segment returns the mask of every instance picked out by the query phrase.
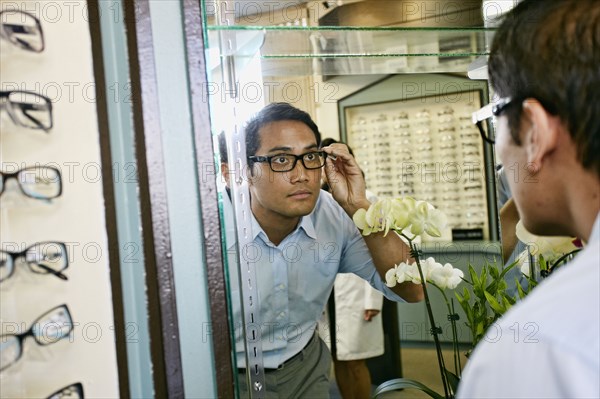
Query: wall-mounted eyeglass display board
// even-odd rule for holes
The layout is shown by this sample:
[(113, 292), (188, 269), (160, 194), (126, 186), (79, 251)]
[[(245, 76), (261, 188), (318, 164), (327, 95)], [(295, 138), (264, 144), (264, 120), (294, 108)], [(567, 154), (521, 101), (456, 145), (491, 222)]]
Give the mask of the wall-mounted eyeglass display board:
[[(430, 202), (448, 216), (448, 226), (441, 239), (447, 241), (467, 239), (489, 240), (497, 238), (494, 208), (488, 212), (488, 201), (494, 198), (494, 173), (489, 151), (471, 120), (471, 114), (487, 101), (487, 84), (459, 77), (421, 74), (417, 75), (394, 75), (346, 97), (339, 102), (339, 111), (342, 140), (350, 145), (365, 175), (369, 190), (381, 198), (407, 196)], [(492, 184), (486, 184), (486, 176), (491, 176)]]
[(2, 398), (49, 397), (53, 392), (62, 397), (118, 397), (119, 391), (108, 245), (99, 136), (96, 93), (87, 2), (0, 1), (0, 120), (1, 126), (0, 173), (0, 382)]

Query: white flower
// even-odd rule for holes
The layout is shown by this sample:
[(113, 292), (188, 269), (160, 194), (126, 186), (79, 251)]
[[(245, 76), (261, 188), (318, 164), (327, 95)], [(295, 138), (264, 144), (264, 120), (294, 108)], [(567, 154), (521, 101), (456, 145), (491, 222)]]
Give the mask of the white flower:
[(416, 201), (410, 197), (405, 197), (403, 198), (397, 198), (393, 200), (392, 207), (392, 215), (394, 223), (395, 228), (399, 230), (407, 228), (410, 224), (410, 214), (413, 212), (416, 205)]
[(389, 287), (394, 287), (398, 283), (402, 283), (406, 281), (411, 280), (410, 279), (407, 273), (411, 266), (406, 263), (402, 262), (399, 264), (394, 266), (394, 268), (389, 269), (386, 273), (386, 285)]
[(361, 209), (357, 210), (353, 216), (353, 220), (355, 224), (362, 232), (363, 236), (368, 236), (372, 232), (372, 228), (368, 224), (366, 220), (366, 210), (361, 208)]
[[(453, 267), (448, 263), (444, 265), (435, 261), (434, 257), (430, 257), (420, 262), (423, 276), (427, 282), (433, 283), (442, 289), (454, 289), (460, 283), (464, 273), (459, 269)], [(387, 271), (385, 278), (387, 287), (393, 287), (397, 284), (409, 281), (415, 284), (421, 284), (421, 278), (416, 261), (410, 264), (402, 262)]]
[(516, 226), (516, 235), (519, 240), (529, 246), (530, 251), (533, 256), (541, 255), (546, 259), (551, 259), (559, 257), (564, 254), (571, 252), (577, 249), (577, 247), (573, 242), (576, 238), (557, 236), (538, 236), (531, 233), (526, 230), (521, 221), (519, 221)]
[(388, 270), (385, 275), (386, 285), (391, 288), (392, 287), (396, 286), (397, 282), (396, 277), (396, 270), (397, 266), (395, 266), (395, 267)]
[(417, 201), (410, 197), (404, 197), (392, 199), (381, 199), (372, 204), (367, 210), (359, 209), (353, 216), (354, 223), (362, 232), (364, 236), (383, 231), (386, 236), (390, 230), (394, 230), (409, 237), (411, 240), (425, 232), (430, 235), (438, 237), (441, 236), (441, 230), (445, 227), (447, 222), (446, 217), (442, 212), (434, 208), (433, 205), (423, 201)]
[(441, 232), (448, 222), (444, 213), (436, 209), (431, 204), (421, 201), (416, 204), (414, 210), (410, 213), (411, 232), (416, 235), (420, 235), (424, 231), (428, 234), (435, 237), (441, 237)]
[(411, 267), (412, 266), (407, 263), (403, 262), (396, 266), (396, 280), (398, 283), (402, 283), (409, 280), (408, 270), (409, 271)]
[(464, 273), (460, 269), (454, 268), (451, 264), (447, 263), (441, 267), (437, 268), (433, 270), (430, 276), (430, 281), (437, 285), (439, 287), (443, 289), (449, 288), (450, 289), (454, 289), (461, 281), (462, 277), (464, 277)]

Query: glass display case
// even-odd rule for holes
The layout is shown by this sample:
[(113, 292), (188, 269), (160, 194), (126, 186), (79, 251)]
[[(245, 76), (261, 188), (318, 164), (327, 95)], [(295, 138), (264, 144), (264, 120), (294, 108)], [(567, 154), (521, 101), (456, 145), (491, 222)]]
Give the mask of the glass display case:
[[(243, 131), (245, 121), (266, 104), (277, 101), (286, 101), (310, 113), (326, 136), (338, 137), (353, 147), (366, 175), (367, 185), (381, 197), (413, 194), (420, 199), (430, 200), (448, 213), (457, 239), (497, 240), (497, 231), (492, 149), (484, 147), (468, 116), (488, 101), (487, 82), (472, 82), (465, 77), (471, 63), (488, 54), (486, 44), (493, 30), (484, 28), (481, 12), (481, 2), (466, 2), (451, 13), (408, 21), (371, 21), (370, 25), (344, 24), (341, 11), (334, 19), (326, 17), (334, 11), (324, 8), (325, 2), (280, 2), (277, 6), (258, 1), (253, 8), (241, 1), (216, 1), (204, 2), (205, 40), (208, 79), (207, 96), (211, 109), (211, 126), (215, 144), (222, 131), (226, 139), (233, 210), (237, 248), (246, 248), (251, 236), (250, 210)], [(227, 265), (230, 281), (240, 281), (229, 286), (231, 301), (242, 309), (245, 350), (242, 362), (238, 352), (238, 365), (245, 365), (247, 372), (240, 373), (253, 397), (264, 397), (265, 377), (261, 353), (261, 336), (268, 331), (262, 327), (258, 310), (261, 296), (255, 284), (255, 265), (237, 254), (229, 237), (223, 237), (224, 248), (230, 248)], [(431, 90), (425, 82), (458, 82), (469, 82), (468, 89)], [(371, 102), (353, 103), (349, 100), (353, 94), (371, 87)], [(415, 173), (405, 169), (416, 165), (424, 162), (427, 179), (415, 179)], [(428, 164), (441, 159), (451, 166), (428, 173)], [(348, 7), (374, 6), (375, 1), (349, 2)], [(410, 88), (389, 84), (395, 79), (412, 84)], [(458, 230), (476, 230), (482, 233), (472, 238)], [(401, 11), (403, 1), (384, 3)], [(413, 317), (416, 311), (402, 311), (403, 317)], [(443, 238), (452, 242), (452, 231)], [(338, 25), (319, 25), (335, 20)], [(496, 247), (480, 253), (498, 252)], [(220, 187), (224, 189), (224, 179), (219, 179)], [(407, 90), (417, 87), (407, 96)]]

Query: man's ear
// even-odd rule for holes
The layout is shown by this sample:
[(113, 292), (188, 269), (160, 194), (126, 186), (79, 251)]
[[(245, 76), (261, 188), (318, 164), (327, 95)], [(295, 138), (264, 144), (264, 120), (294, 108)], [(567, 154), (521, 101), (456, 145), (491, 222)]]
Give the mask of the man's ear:
[(560, 119), (556, 116), (549, 113), (537, 99), (526, 99), (522, 105), (525, 122), (528, 126), (522, 126), (527, 131), (522, 138), (523, 145), (526, 146), (528, 164), (533, 165), (535, 172), (542, 166), (547, 156), (556, 150), (559, 136), (562, 125)]

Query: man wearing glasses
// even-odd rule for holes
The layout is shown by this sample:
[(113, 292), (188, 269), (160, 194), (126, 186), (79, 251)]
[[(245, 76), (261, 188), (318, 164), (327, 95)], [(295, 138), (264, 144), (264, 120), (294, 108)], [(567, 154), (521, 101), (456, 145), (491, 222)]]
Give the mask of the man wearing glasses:
[[(245, 129), (249, 171), (248, 182), (251, 199), (253, 247), (260, 304), (262, 339), (267, 394), (276, 393), (289, 397), (328, 397), (331, 357), (325, 345), (314, 332), (330, 293), (337, 273), (354, 273), (366, 280), (392, 300), (415, 302), (421, 300), (423, 293), (419, 284), (405, 283), (391, 289), (384, 285), (385, 271), (409, 257), (407, 247), (396, 234), (362, 236), (350, 217), (359, 209), (371, 205), (366, 196), (365, 184), (361, 171), (345, 145), (337, 143), (322, 149), (319, 130), (308, 114), (286, 103), (276, 103), (267, 106), (248, 123)], [(244, 373), (243, 338), (238, 335), (236, 345), (240, 373)], [(323, 166), (331, 186), (332, 194), (320, 190)], [(239, 305), (233, 300), (234, 319), (240, 320)], [(223, 163), (223, 172), (228, 175), (228, 165)], [(235, 291), (238, 281), (233, 281), (231, 285)]]
[(489, 75), (492, 86), (502, 100), (490, 107), (487, 116), (484, 112), (474, 113), (474, 121), (482, 125), (482, 121), (493, 114), (497, 119), (496, 138), (485, 136), (493, 143), (509, 174), (508, 182), (524, 226), (534, 234), (579, 237), (587, 244), (573, 261), (552, 274), (500, 320), (469, 359), (457, 396), (465, 398), (593, 398), (600, 398), (600, 156), (600, 16), (600, 2), (593, 0), (537, 1), (525, 0), (512, 10), (496, 33), (489, 60)]

